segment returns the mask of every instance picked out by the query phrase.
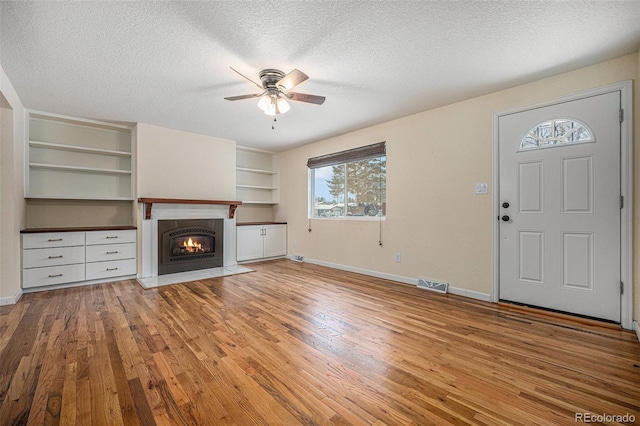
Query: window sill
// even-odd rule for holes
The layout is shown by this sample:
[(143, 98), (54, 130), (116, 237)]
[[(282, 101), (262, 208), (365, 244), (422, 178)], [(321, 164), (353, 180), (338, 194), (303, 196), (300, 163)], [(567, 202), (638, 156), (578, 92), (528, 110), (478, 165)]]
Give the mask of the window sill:
[(379, 217), (377, 216), (343, 216), (339, 217), (310, 217), (309, 220), (336, 221), (346, 221), (350, 220), (359, 221), (372, 221), (377, 222), (382, 221), (386, 221), (386, 216)]

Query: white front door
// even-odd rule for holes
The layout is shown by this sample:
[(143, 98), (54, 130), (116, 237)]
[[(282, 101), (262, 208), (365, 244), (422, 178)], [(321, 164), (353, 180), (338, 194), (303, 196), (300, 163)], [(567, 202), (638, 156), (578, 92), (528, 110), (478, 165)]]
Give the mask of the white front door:
[(620, 92), (616, 91), (499, 117), (499, 174), (500, 224), (499, 299), (587, 316), (620, 322), (620, 194)]

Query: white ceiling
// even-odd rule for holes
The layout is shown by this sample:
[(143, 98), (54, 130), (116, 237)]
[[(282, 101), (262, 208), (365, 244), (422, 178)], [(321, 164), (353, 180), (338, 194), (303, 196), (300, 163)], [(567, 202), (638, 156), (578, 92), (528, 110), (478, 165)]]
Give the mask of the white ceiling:
[[(75, 116), (151, 124), (235, 140), (242, 145), (277, 151), (285, 149), (614, 58), (640, 49), (640, 1), (339, 1), (79, 2), (7, 1), (0, 1), (0, 62), (26, 108)], [(257, 82), (260, 69), (275, 68), (287, 72), (297, 67), (311, 77), (294, 91), (327, 96), (323, 106), (293, 102), (291, 111), (280, 116), (273, 131), (271, 119), (257, 108), (255, 99), (230, 102), (223, 97), (259, 92), (257, 88), (230, 70), (232, 66)]]

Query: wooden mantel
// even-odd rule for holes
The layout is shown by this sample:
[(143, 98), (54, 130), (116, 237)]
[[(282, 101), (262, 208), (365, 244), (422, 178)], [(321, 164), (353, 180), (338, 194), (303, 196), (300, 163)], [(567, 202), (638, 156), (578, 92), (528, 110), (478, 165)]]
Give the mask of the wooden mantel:
[(235, 211), (239, 205), (242, 205), (242, 201), (233, 201), (211, 200), (198, 200), (180, 199), (158, 198), (138, 198), (138, 202), (145, 203), (145, 219), (148, 220), (151, 218), (151, 211), (154, 203), (171, 204), (188, 204), (229, 205), (229, 219), (234, 219)]

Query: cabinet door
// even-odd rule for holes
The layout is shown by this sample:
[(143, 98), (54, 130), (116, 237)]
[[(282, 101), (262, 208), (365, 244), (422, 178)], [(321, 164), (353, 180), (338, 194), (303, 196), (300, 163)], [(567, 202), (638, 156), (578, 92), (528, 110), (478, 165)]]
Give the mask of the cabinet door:
[(264, 225), (265, 232), (264, 239), (264, 257), (286, 256), (287, 248), (286, 225)]
[(262, 258), (264, 253), (264, 238), (262, 234), (263, 226), (237, 226), (237, 260), (240, 261)]

